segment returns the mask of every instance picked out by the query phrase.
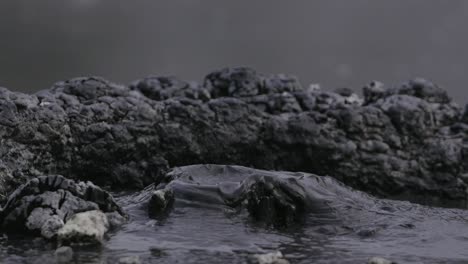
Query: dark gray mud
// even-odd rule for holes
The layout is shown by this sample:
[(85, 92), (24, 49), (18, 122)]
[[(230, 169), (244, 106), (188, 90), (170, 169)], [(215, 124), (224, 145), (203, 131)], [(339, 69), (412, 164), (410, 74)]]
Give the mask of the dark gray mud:
[[(116, 263), (120, 257), (139, 256), (143, 263), (249, 263), (253, 254), (281, 251), (291, 263), (365, 263), (370, 257), (381, 256), (399, 263), (464, 263), (468, 257), (468, 212), (464, 210), (427, 207), (407, 202), (378, 199), (345, 186), (332, 178), (303, 173), (263, 171), (236, 166), (197, 165), (177, 168), (166, 176), (173, 180), (167, 184), (153, 185), (136, 194), (115, 194), (117, 202), (130, 217), (130, 221), (119, 229), (110, 233), (102, 248), (75, 248), (75, 262), (80, 263)], [(253, 218), (244, 205), (239, 207), (216, 201), (225, 201), (223, 191), (226, 184), (241, 186), (246, 182), (252, 181), (252, 177), (257, 181), (270, 178), (281, 181), (295, 181), (291, 188), (304, 188), (306, 199), (321, 205), (321, 210), (311, 206), (301, 221), (279, 228), (267, 226)], [(54, 245), (38, 239), (6, 237), (1, 240), (2, 248), (0, 256), (4, 263), (53, 263)], [(149, 217), (148, 204), (153, 190), (174, 186), (175, 199), (169, 210), (165, 214)], [(207, 197), (207, 189), (220, 190)], [(196, 190), (203, 190), (198, 196)]]

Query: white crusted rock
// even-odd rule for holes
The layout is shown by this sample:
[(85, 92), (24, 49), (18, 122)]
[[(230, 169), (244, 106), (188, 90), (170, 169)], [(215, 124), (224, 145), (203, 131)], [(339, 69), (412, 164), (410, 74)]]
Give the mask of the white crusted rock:
[(109, 223), (106, 215), (102, 212), (98, 210), (94, 210), (75, 214), (58, 232), (58, 240), (60, 244), (64, 244), (68, 245), (72, 244), (76, 244), (80, 245), (85, 244), (98, 244), (102, 243), (104, 238), (104, 234), (108, 231), (109, 227)]
[(274, 252), (263, 254), (258, 254), (254, 255), (254, 257), (256, 260), (258, 264), (289, 264), (289, 261), (284, 258), (283, 254), (279, 251), (275, 252)]
[(395, 262), (379, 257), (373, 257), (366, 263), (371, 264), (396, 264)]

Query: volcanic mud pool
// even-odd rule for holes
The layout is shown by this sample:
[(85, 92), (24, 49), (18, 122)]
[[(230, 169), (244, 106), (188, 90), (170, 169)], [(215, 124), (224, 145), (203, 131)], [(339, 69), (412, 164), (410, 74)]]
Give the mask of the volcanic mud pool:
[[(124, 194), (114, 194), (116, 201), (129, 216), (129, 223), (110, 233), (102, 247), (75, 248), (74, 262), (79, 263), (117, 263), (122, 257), (139, 256), (141, 263), (250, 263), (254, 254), (281, 251), (290, 263), (365, 263), (371, 257), (380, 256), (399, 263), (466, 263), (468, 242), (468, 212), (464, 210), (427, 207), (406, 202), (378, 199), (350, 188), (331, 178), (302, 173), (266, 171), (237, 166), (209, 165), (194, 165), (175, 168), (158, 183), (150, 186), (138, 193)], [(5, 263), (54, 263), (55, 244), (39, 238), (5, 236), (1, 240), (0, 259)], [(154, 201), (155, 197), (168, 200), (167, 207), (155, 212)], [(282, 217), (278, 212), (286, 212), (295, 216), (291, 219)], [(263, 212), (268, 218), (254, 213), (254, 209)], [(171, 193), (164, 198), (160, 192)]]

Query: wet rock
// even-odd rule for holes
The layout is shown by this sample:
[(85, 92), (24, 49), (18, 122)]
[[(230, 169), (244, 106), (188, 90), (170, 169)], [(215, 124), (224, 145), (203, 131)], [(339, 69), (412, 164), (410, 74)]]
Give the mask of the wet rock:
[(207, 75), (202, 85), (186, 82), (173, 77), (151, 76), (134, 82), (128, 86), (118, 85), (97, 77), (77, 78), (55, 84), (52, 88), (30, 95), (0, 89), (0, 194), (6, 197), (17, 187), (34, 177), (42, 175), (61, 174), (73, 179), (90, 180), (96, 184), (117, 189), (140, 189), (154, 182), (160, 182), (170, 167), (201, 163), (237, 164), (259, 168), (309, 172), (336, 177), (351, 186), (384, 197), (415, 196), (464, 204), (467, 180), (459, 176), (467, 173), (468, 165), (464, 158), (468, 152), (466, 118), (461, 108), (451, 101), (444, 90), (428, 81), (415, 79), (394, 87), (387, 88), (379, 82), (372, 82), (364, 88), (364, 100), (349, 89), (342, 89), (332, 92), (313, 88), (305, 90), (296, 78), (288, 75), (265, 75), (248, 68), (225, 68)]
[(69, 263), (73, 258), (73, 250), (71, 247), (63, 246), (64, 247), (59, 247), (55, 252), (54, 254), (57, 262), (60, 263)]
[(258, 254), (254, 255), (255, 261), (256, 259), (255, 263), (262, 264), (289, 264), (289, 261), (284, 258), (282, 253), (279, 251), (270, 253), (262, 254)]
[(150, 213), (150, 215), (157, 215), (163, 213), (168, 210), (171, 205), (173, 204), (174, 200), (174, 194), (172, 190), (170, 189), (160, 189), (162, 190), (157, 190), (152, 192), (151, 197), (149, 201), (148, 209)]
[(77, 213), (94, 210), (101, 210), (109, 214), (117, 214), (121, 219), (125, 219), (125, 215), (122, 210), (115, 202), (112, 197), (108, 192), (104, 191), (90, 182), (78, 182), (59, 176), (44, 176), (33, 179), (21, 186), (14, 192), (10, 195), (6, 204), (1, 211), (0, 216), (1, 229), (5, 232), (22, 232), (40, 235), (48, 239), (54, 238), (59, 230)]
[(99, 244), (103, 244), (104, 235), (109, 229), (109, 223), (106, 215), (102, 212), (98, 210), (94, 210), (75, 214), (72, 218), (68, 220), (64, 226), (57, 232), (59, 244), (64, 245), (76, 245)]

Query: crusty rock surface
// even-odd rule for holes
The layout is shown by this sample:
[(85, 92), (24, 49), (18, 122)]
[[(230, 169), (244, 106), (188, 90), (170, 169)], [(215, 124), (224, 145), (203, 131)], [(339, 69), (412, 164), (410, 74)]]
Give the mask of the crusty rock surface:
[(57, 235), (59, 244), (64, 245), (76, 245), (99, 244), (103, 243), (105, 233), (109, 230), (109, 223), (106, 215), (101, 211), (97, 210), (93, 210), (74, 214), (66, 223), (63, 227), (59, 229)]
[(134, 82), (129, 86), (117, 85), (96, 77), (79, 78), (57, 83), (52, 88), (30, 95), (0, 89), (0, 191), (4, 196), (33, 176), (56, 174), (118, 188), (140, 188), (152, 182), (158, 182), (170, 167), (201, 163), (216, 163), (244, 165), (259, 168), (309, 172), (336, 177), (350, 186), (385, 197), (418, 197), (424, 202), (441, 200), (452, 201), (456, 205), (464, 205), (468, 180), (467, 142), (468, 119), (462, 108), (452, 102), (444, 90), (426, 80), (416, 79), (389, 89), (375, 81), (365, 87), (363, 100), (345, 88), (335, 92), (323, 91), (312, 86), (308, 89), (301, 86), (296, 78), (285, 75), (264, 75), (247, 68), (233, 68), (213, 72), (206, 77), (202, 85), (182, 81), (172, 77), (150, 77)]
[[(120, 218), (125, 218), (125, 214), (109, 193), (96, 186), (90, 182), (78, 182), (59, 176), (43, 176), (31, 180), (21, 186), (14, 192), (10, 196), (6, 204), (0, 212), (0, 227), (2, 232), (12, 233), (21, 232), (40, 235), (48, 239), (55, 238), (57, 234), (63, 227), (68, 225), (69, 220), (75, 218), (76, 214), (89, 211), (99, 210), (110, 216), (116, 224), (118, 220), (117, 214)], [(107, 219), (106, 215), (106, 225), (109, 225)]]

